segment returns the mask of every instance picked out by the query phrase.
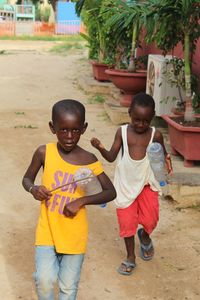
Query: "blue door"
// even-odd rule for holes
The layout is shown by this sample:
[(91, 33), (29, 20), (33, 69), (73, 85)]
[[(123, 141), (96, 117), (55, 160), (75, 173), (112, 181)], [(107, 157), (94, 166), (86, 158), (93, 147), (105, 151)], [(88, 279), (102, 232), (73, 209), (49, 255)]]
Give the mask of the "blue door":
[(59, 34), (75, 34), (80, 32), (80, 19), (81, 18), (77, 17), (75, 10), (75, 3), (69, 2), (64, 2), (58, 1), (57, 4), (57, 20), (56, 33)]

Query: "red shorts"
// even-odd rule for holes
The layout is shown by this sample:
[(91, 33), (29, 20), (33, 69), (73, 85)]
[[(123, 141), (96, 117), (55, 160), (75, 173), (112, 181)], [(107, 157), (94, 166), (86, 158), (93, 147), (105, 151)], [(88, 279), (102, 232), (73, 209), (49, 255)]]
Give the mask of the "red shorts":
[(136, 233), (136, 231), (139, 223), (143, 226), (145, 231), (150, 234), (156, 226), (159, 219), (159, 211), (158, 192), (152, 191), (149, 185), (146, 185), (142, 191), (132, 204), (128, 207), (123, 209), (117, 209), (117, 214), (120, 232), (120, 237), (127, 237), (134, 236)]

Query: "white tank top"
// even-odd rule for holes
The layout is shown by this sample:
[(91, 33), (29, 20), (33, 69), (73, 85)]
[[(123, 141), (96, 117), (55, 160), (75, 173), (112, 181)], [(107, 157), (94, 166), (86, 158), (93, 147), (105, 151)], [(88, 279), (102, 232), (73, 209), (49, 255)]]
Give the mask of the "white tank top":
[[(130, 157), (129, 152), (127, 140), (127, 133), (128, 125), (122, 125), (121, 129), (123, 148), (123, 154), (122, 151), (122, 146), (118, 154), (117, 163), (115, 172), (114, 183), (117, 193), (117, 197), (115, 201), (117, 208), (125, 208), (131, 205), (143, 189), (145, 185), (149, 184), (152, 190), (157, 191), (161, 191), (159, 184), (155, 178), (152, 170), (150, 166), (149, 160), (146, 153), (144, 158), (140, 160), (134, 160)], [(155, 131), (155, 127), (152, 127), (152, 132), (149, 144), (152, 143)]]

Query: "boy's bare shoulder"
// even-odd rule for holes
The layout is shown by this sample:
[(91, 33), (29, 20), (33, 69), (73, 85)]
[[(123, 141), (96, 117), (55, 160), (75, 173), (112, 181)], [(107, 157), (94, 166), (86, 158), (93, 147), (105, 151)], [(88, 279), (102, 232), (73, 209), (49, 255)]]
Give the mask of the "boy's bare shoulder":
[(119, 127), (118, 128), (116, 132), (116, 135), (121, 136), (122, 134), (122, 130), (121, 126)]
[(46, 149), (46, 145), (44, 144), (45, 145), (41, 145), (37, 148), (36, 152), (37, 151), (40, 153), (45, 153)]
[(46, 151), (46, 145), (41, 145), (36, 149), (35, 153), (37, 153), (39, 155), (44, 155)]
[(155, 142), (161, 142), (163, 140), (163, 136), (161, 132), (162, 131), (160, 131), (156, 129), (155, 132), (153, 140)]
[(97, 157), (92, 153), (86, 150), (81, 148), (80, 155), (80, 159), (83, 163), (84, 164), (91, 164), (96, 162), (97, 161), (98, 161)]
[(117, 139), (121, 139), (122, 137), (122, 130), (121, 126), (117, 128), (119, 129), (116, 130), (115, 137), (115, 141)]
[(46, 145), (40, 145), (36, 150), (34, 154), (34, 155), (36, 158), (41, 160), (42, 161), (46, 160), (45, 159), (46, 147)]

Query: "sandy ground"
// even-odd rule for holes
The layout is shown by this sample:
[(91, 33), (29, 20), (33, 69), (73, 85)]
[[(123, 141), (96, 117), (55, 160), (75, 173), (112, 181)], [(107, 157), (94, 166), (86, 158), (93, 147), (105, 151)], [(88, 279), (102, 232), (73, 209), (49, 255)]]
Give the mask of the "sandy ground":
[[(1, 188), (0, 193), (1, 202), (0, 211), (1, 228), (0, 249), (0, 299), (11, 300), (32, 300), (36, 299), (32, 277), (34, 269), (34, 233), (40, 204), (22, 189), (21, 182), (22, 177), (35, 149), (42, 144), (54, 140), (48, 127), (48, 123), (52, 104), (56, 101), (65, 98), (79, 99), (86, 105), (89, 127), (82, 139), (81, 144), (90, 150), (93, 150), (89, 143), (90, 138), (95, 135), (102, 139), (107, 147), (113, 139), (116, 128), (105, 116), (102, 104), (88, 104), (89, 96), (77, 87), (76, 79), (81, 73), (86, 55), (82, 52), (70, 53), (66, 56), (60, 56), (51, 54), (47, 51), (53, 43), (39, 42), (12, 42), (0, 41), (0, 49), (8, 49), (9, 53), (5, 55), (0, 55), (0, 141), (1, 174), (0, 181)], [(172, 203), (161, 200), (160, 222), (152, 236), (155, 247), (155, 258), (149, 262), (142, 261), (139, 257), (138, 240), (136, 239), (137, 268), (131, 277), (120, 276), (115, 270), (125, 257), (123, 240), (118, 238), (118, 228), (114, 205), (110, 204), (104, 209), (94, 206), (88, 208), (90, 231), (88, 248), (81, 277), (78, 300), (117, 300), (121, 299), (130, 300), (134, 299), (143, 300), (196, 300), (200, 299), (200, 244), (199, 240), (200, 226), (200, 211), (190, 209), (176, 210)], [(102, 159), (107, 174), (113, 178), (114, 164), (109, 164)]]

